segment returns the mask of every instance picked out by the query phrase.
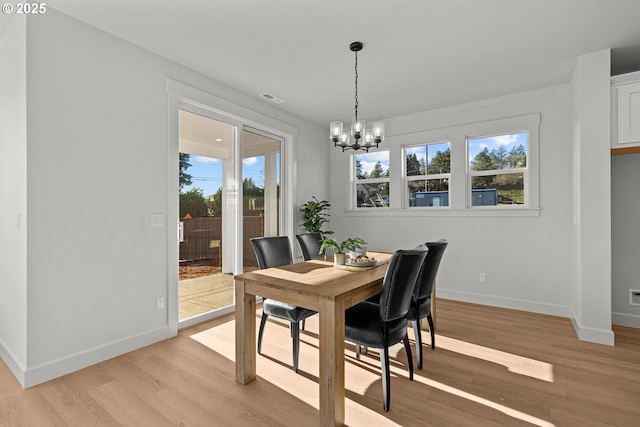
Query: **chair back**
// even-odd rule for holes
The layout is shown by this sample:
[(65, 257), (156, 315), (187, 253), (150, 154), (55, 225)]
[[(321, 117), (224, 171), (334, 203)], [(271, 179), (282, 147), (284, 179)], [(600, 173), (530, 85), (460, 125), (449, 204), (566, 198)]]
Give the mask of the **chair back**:
[(418, 300), (420, 300), (431, 296), (440, 263), (444, 252), (448, 244), (448, 242), (444, 239), (434, 242), (428, 242), (425, 244), (428, 249), (428, 253), (426, 257), (423, 265), (419, 274), (415, 290), (414, 297)]
[(274, 237), (259, 237), (250, 239), (250, 242), (255, 252), (259, 268), (264, 269), (293, 263), (291, 248), (288, 236), (276, 236)]
[(383, 282), (382, 292), (380, 298), (380, 315), (382, 320), (387, 322), (401, 318), (406, 317), (409, 310), (413, 294), (420, 269), (428, 252), (428, 249), (412, 249), (410, 250), (399, 250), (395, 252), (389, 262)]
[(309, 233), (302, 233), (295, 236), (297, 240), (301, 249), (303, 257), (305, 261), (322, 257), (319, 253), (322, 244), (323, 236), (321, 232), (313, 232)]

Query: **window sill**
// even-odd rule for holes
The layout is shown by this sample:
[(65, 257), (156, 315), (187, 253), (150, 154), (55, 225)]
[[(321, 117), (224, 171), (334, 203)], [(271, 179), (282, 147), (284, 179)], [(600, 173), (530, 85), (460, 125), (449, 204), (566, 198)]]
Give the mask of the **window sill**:
[(345, 210), (344, 212), (346, 217), (446, 217), (536, 217), (540, 216), (541, 208), (530, 208), (517, 207), (513, 208), (472, 208), (466, 209), (444, 208), (411, 208), (407, 209), (387, 208), (372, 208)]

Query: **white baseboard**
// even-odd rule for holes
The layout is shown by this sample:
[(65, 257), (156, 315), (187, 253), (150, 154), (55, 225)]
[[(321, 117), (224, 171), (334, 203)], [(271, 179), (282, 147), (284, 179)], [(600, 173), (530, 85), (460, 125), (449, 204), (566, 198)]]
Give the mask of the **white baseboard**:
[(160, 328), (82, 351), (62, 358), (31, 367), (25, 368), (18, 363), (0, 341), (0, 355), (24, 389), (50, 380), (126, 353), (152, 344), (174, 336), (167, 325)]
[(616, 325), (631, 327), (636, 328), (640, 328), (640, 315), (637, 315), (625, 313), (613, 312), (612, 315), (612, 323)]
[(576, 319), (575, 316), (571, 316), (571, 320), (575, 330), (578, 337), (581, 341), (585, 341), (611, 346), (615, 346), (615, 335), (611, 329), (601, 329), (582, 326)]
[(437, 288), (437, 297), (459, 301), (480, 304), (518, 310), (563, 317), (570, 317), (570, 310), (568, 306), (558, 305), (518, 299), (492, 296), (488, 295), (443, 289)]
[(0, 356), (10, 370), (22, 386), (24, 387), (24, 377), (25, 369), (23, 365), (18, 361), (7, 347), (4, 341), (0, 337)]
[[(580, 325), (571, 311), (571, 307), (525, 300), (501, 297), (442, 289), (437, 289), (437, 296), (447, 299), (499, 307), (569, 318), (571, 320), (579, 340), (614, 346), (614, 334), (612, 330), (591, 328)], [(635, 317), (636, 327), (640, 327), (640, 316), (629, 316)]]

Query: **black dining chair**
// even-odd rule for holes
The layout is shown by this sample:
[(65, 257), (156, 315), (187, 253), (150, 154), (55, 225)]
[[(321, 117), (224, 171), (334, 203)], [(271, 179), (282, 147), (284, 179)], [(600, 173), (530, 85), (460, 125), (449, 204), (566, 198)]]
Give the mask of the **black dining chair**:
[(424, 243), (429, 250), (419, 274), (408, 315), (408, 319), (411, 321), (415, 336), (417, 364), (418, 369), (422, 369), (422, 344), (420, 324), (420, 320), (426, 317), (428, 321), (431, 338), (431, 348), (435, 350), (435, 329), (431, 309), (431, 297), (440, 263), (448, 243), (445, 239), (434, 242)]
[[(271, 299), (264, 298), (262, 304), (262, 310), (263, 312), (259, 329), (257, 353), (261, 355), (263, 334), (268, 316), (276, 317), (290, 322), (291, 334), (293, 341), (293, 368), (296, 373), (298, 370), (299, 348), (300, 340), (299, 336), (300, 326), (300, 322), (312, 315), (316, 314), (315, 311)], [(259, 268), (262, 269), (276, 267), (293, 263), (290, 243), (288, 236), (279, 236), (275, 237), (262, 237), (249, 239), (255, 253)]]
[(356, 344), (379, 349), (380, 353), (382, 375), (383, 409), (388, 412), (390, 405), (390, 395), (389, 346), (403, 341), (407, 357), (410, 380), (413, 380), (413, 365), (411, 351), (407, 331), (407, 316), (420, 269), (428, 250), (424, 249), (400, 250), (395, 252), (389, 262), (383, 281), (382, 291), (378, 302), (364, 301), (350, 308), (345, 311), (345, 339)]
[(306, 261), (313, 259), (320, 259), (324, 257), (319, 253), (322, 245), (323, 236), (321, 232), (312, 232), (308, 233), (302, 233), (295, 236), (298, 242), (302, 252), (303, 258)]

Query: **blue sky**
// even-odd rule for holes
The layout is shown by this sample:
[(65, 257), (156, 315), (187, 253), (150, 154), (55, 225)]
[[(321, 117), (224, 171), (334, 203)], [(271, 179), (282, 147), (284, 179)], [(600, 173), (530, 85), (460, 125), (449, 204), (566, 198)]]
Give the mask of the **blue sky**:
[(521, 144), (527, 151), (527, 142), (528, 132), (521, 132), (523, 133), (518, 133), (496, 136), (469, 139), (468, 145), (469, 153), (469, 163), (473, 160), (477, 154), (485, 148), (490, 152), (498, 147), (503, 146), (506, 148), (507, 152)]
[[(210, 158), (202, 156), (191, 155), (189, 162), (192, 165), (185, 171), (192, 176), (192, 185), (184, 187), (182, 191), (185, 192), (193, 188), (201, 188), (205, 197), (215, 194), (222, 185), (222, 161), (218, 159)], [(243, 178), (251, 177), (258, 187), (264, 187), (264, 156), (250, 157), (243, 160)]]
[(427, 164), (431, 162), (438, 151), (443, 152), (451, 148), (449, 142), (442, 142), (440, 143), (430, 144), (425, 146), (425, 145), (414, 147), (407, 147), (407, 154), (416, 154), (416, 158), (420, 161), (423, 161), (428, 156), (428, 160)]

